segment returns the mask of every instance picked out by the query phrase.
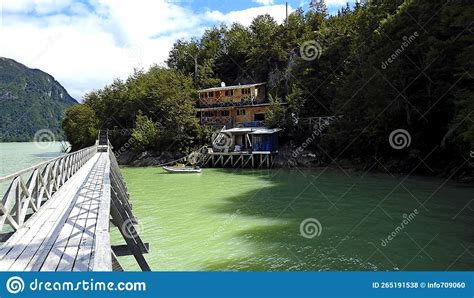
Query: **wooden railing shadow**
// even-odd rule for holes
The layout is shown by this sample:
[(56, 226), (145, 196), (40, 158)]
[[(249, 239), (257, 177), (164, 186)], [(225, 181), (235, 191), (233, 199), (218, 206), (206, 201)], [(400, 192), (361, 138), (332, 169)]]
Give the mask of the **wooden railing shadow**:
[[(81, 270), (105, 271), (115, 269), (122, 270), (116, 256), (133, 255), (143, 271), (151, 271), (143, 255), (148, 252), (148, 245), (143, 242), (135, 227), (137, 220), (133, 214), (128, 191), (108, 139), (108, 131), (101, 131), (94, 146), (44, 162), (5, 177), (0, 177), (0, 183), (11, 182), (0, 204), (0, 240), (5, 242), (1, 247), (0, 261), (8, 259), (5, 266), (15, 268), (28, 268), (34, 271), (40, 270), (59, 271), (63, 268), (76, 271), (76, 261)], [(127, 245), (112, 246), (110, 242), (110, 221), (118, 227)], [(78, 179), (70, 182), (76, 185), (70, 192), (64, 191), (58, 193), (62, 186), (68, 181), (96, 154), (99, 154), (94, 164), (90, 163), (87, 168), (78, 175)], [(37, 214), (39, 210), (50, 210), (56, 208), (56, 217), (50, 219), (43, 213)], [(76, 246), (77, 253), (69, 255), (64, 251), (66, 247)], [(28, 233), (29, 242), (18, 244), (19, 240)], [(84, 245), (85, 238), (88, 254), (78, 252)], [(29, 221), (30, 216), (38, 214), (35, 221)], [(35, 231), (29, 229), (29, 225), (35, 225)], [(61, 201), (60, 207), (51, 205)], [(81, 263), (81, 257), (88, 259)], [(49, 200), (48, 206), (41, 208)], [(49, 227), (41, 231), (45, 224)], [(46, 261), (50, 257), (56, 261)], [(42, 232), (35, 234), (36, 229)], [(88, 223), (90, 218), (94, 224)], [(14, 249), (15, 253), (9, 255)], [(17, 235), (10, 239), (18, 231)]]
[[(0, 204), (0, 231), (4, 231), (4, 225), (7, 224), (15, 231), (22, 226), (31, 213), (37, 212), (42, 205), (53, 196), (53, 194), (79, 170), (97, 151), (97, 147), (93, 146), (88, 148), (47, 161), (15, 173), (4, 177), (0, 177), (0, 183), (11, 181), (7, 190)], [(29, 177), (25, 182), (24, 175), (29, 175)]]

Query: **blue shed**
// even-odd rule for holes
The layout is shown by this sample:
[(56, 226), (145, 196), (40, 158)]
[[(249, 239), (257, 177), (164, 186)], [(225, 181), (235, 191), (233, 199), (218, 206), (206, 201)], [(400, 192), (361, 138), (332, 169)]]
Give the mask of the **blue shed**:
[(274, 152), (278, 151), (278, 134), (281, 129), (275, 129), (259, 128), (248, 134), (252, 136), (253, 151), (259, 151)]

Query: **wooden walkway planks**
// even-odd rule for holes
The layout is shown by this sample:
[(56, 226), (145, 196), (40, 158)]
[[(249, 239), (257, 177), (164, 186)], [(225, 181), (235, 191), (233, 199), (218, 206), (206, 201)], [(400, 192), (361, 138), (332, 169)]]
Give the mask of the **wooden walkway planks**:
[[(110, 242), (108, 231), (110, 200), (110, 185), (107, 186), (110, 167), (108, 152), (98, 153), (92, 158), (54, 194), (52, 198), (5, 243), (0, 248), (0, 270), (34, 271), (43, 270), (71, 271), (112, 270)], [(100, 253), (101, 257), (93, 258), (96, 250)], [(95, 231), (98, 224), (100, 224), (99, 230)], [(97, 264), (98, 268), (94, 269), (94, 264)]]
[[(109, 142), (107, 131), (100, 131), (98, 140), (95, 145), (37, 165), (5, 177), (0, 177), (0, 182), (11, 181), (10, 186), (0, 203), (0, 240), (7, 241), (0, 246), (0, 271), (123, 271), (113, 250), (121, 251), (121, 255), (133, 255), (143, 271), (151, 271), (143, 255), (149, 251), (149, 245), (142, 241), (134, 226), (138, 221), (133, 215), (128, 191)], [(109, 231), (110, 220), (114, 223), (122, 235), (127, 245), (111, 246)], [(26, 184), (21, 175), (31, 173)], [(9, 225), (13, 232), (3, 230), (4, 224)]]
[(105, 199), (101, 200), (98, 207), (98, 216), (96, 226), (94, 244), (94, 254), (92, 255), (90, 265), (93, 271), (106, 271), (113, 267), (114, 254), (111, 250), (111, 244), (109, 231), (111, 198), (111, 188), (110, 179), (111, 167), (110, 158), (107, 158), (104, 171), (103, 188), (102, 196), (109, 199)]

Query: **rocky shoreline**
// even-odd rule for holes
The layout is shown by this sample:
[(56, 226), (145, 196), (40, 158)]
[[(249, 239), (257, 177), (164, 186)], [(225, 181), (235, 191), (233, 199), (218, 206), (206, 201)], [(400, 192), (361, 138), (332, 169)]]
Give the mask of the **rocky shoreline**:
[[(392, 173), (398, 175), (404, 175), (409, 174), (412, 167), (410, 161), (391, 160), (387, 161), (383, 165), (375, 159), (373, 163), (369, 163), (361, 161), (343, 159), (330, 163), (323, 161), (324, 156), (315, 153), (307, 150), (297, 150), (290, 146), (285, 145), (281, 147), (277, 156), (274, 161), (274, 168), (285, 168), (289, 169), (300, 168), (321, 168), (328, 167), (336, 169), (342, 169), (346, 171), (354, 171), (386, 173)], [(120, 165), (135, 167), (143, 167), (160, 166), (171, 163), (183, 157), (183, 156), (175, 153), (167, 152), (146, 151), (138, 154), (130, 151), (115, 154)], [(463, 183), (474, 183), (474, 164), (472, 164), (458, 173), (452, 172), (444, 172), (440, 171), (431, 173), (420, 173), (420, 175), (442, 178), (450, 178), (455, 181)]]

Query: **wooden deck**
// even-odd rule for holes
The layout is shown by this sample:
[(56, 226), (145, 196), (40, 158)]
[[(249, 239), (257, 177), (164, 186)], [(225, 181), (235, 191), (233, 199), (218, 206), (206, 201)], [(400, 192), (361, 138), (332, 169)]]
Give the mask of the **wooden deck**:
[[(122, 179), (116, 161), (107, 146), (96, 145), (93, 151), (87, 149), (87, 156), (83, 153), (75, 153), (48, 164), (41, 168), (33, 168), (32, 178), (44, 173), (38, 183), (33, 183), (34, 179), (30, 178), (26, 184), (22, 187), (22, 176), (15, 176), (11, 185), (0, 205), (0, 219), (7, 223), (14, 232), (0, 247), (0, 271), (104, 271), (121, 270), (111, 245), (109, 233), (111, 218), (124, 236), (127, 245), (120, 246), (120, 251), (130, 251), (135, 257), (143, 270), (150, 270), (142, 254), (148, 252), (148, 246), (143, 243), (136, 232), (130, 237), (130, 222), (136, 223), (136, 219), (132, 215), (125, 184), (121, 182), (120, 191), (110, 183), (112, 178), (115, 184), (118, 177)], [(61, 168), (62, 160), (80, 160), (74, 157), (80, 154), (89, 160), (78, 163), (73, 175), (66, 166)], [(60, 181), (65, 173), (70, 173), (69, 179), (62, 179), (63, 183), (55, 185), (54, 181)], [(53, 183), (46, 182), (45, 176), (54, 177)], [(121, 192), (120, 201), (117, 195), (117, 191)], [(29, 217), (25, 215), (29, 212), (21, 210), (30, 210)], [(52, 174), (54, 168), (58, 175)], [(126, 214), (119, 217), (117, 213)], [(21, 188), (25, 193), (21, 194)], [(76, 165), (71, 162), (70, 166)]]
[(247, 152), (243, 151), (241, 152), (217, 152), (207, 153), (199, 160), (198, 164), (203, 168), (209, 166), (215, 168), (219, 167), (226, 168), (226, 167), (233, 168), (272, 168), (274, 160), (278, 152), (263, 151), (259, 151)]
[[(25, 225), (16, 231), (0, 249), (0, 269), (10, 271), (112, 271), (110, 244), (108, 233), (110, 199), (102, 196), (104, 188), (104, 174), (110, 166), (107, 153), (97, 153), (57, 192), (46, 202), (44, 206), (27, 221)], [(98, 262), (95, 258), (95, 254), (99, 255), (102, 249), (108, 250), (106, 260)], [(105, 229), (107, 237), (94, 237), (97, 232)], [(106, 221), (99, 220), (99, 213), (105, 213)]]

